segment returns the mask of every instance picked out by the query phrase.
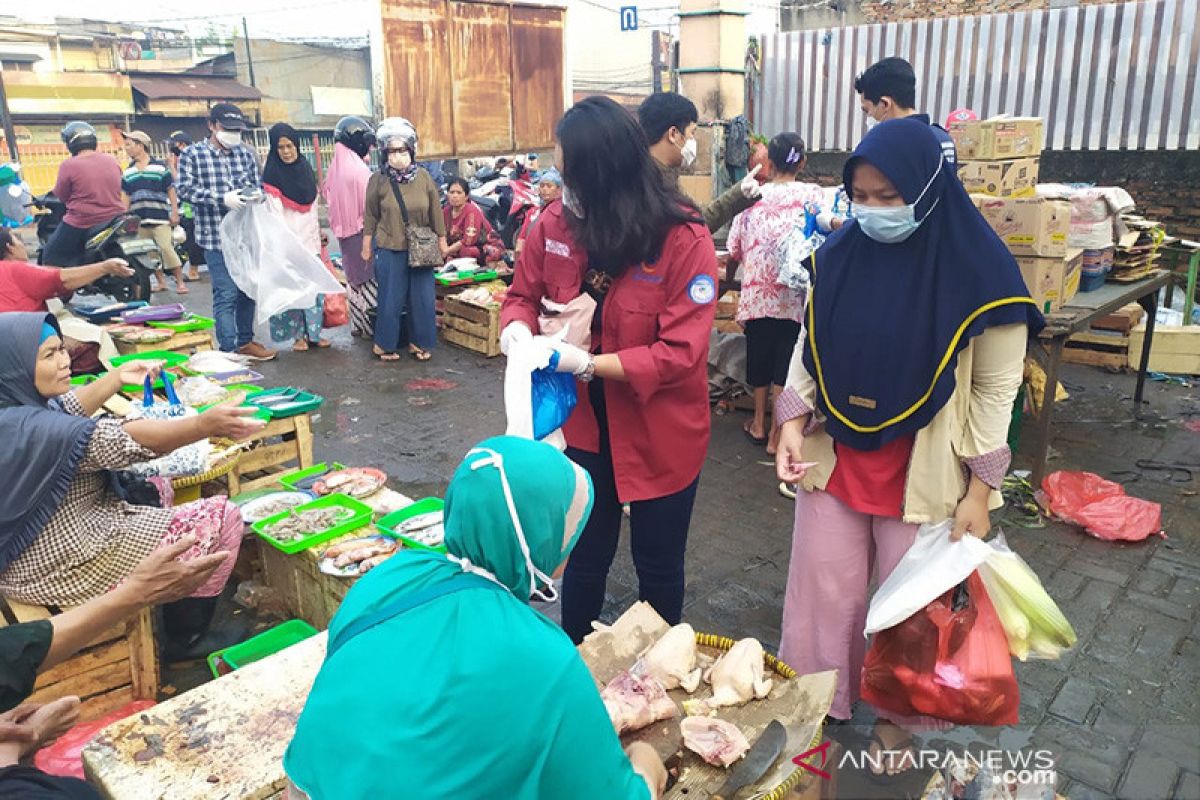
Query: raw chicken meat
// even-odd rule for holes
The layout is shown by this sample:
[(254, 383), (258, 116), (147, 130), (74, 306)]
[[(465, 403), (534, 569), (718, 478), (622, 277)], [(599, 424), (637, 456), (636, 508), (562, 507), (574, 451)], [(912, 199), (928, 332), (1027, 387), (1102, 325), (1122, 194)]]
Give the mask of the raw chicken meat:
[(705, 702), (709, 709), (713, 709), (724, 706), (741, 705), (752, 699), (761, 699), (767, 696), (774, 683), (764, 677), (764, 655), (762, 646), (756, 639), (748, 638), (739, 641), (712, 666), (705, 675), (705, 680), (713, 687), (713, 696)]
[(690, 694), (698, 688), (703, 672), (697, 665), (697, 649), (694, 629), (689, 624), (683, 623), (673, 627), (645, 652), (633, 671), (656, 678), (667, 691), (681, 687)]
[(681, 723), (681, 729), (685, 746), (702, 757), (709, 764), (726, 768), (744, 756), (750, 748), (750, 744), (744, 735), (736, 726), (719, 718), (700, 716), (688, 716)]
[(619, 674), (602, 689), (601, 696), (615, 729), (619, 735), (629, 731), (637, 730), (658, 721), (676, 716), (678, 712), (674, 702), (670, 699), (661, 683), (653, 677), (641, 676), (627, 670)]

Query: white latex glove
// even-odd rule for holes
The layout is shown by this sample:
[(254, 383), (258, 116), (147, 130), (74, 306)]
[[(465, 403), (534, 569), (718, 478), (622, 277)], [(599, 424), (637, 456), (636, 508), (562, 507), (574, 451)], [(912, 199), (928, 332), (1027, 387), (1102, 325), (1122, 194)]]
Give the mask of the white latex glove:
[(761, 197), (761, 187), (755, 178), (758, 173), (761, 169), (762, 165), (758, 163), (739, 184), (741, 192), (746, 199), (757, 199)]
[(238, 190), (232, 190), (223, 194), (223, 204), (230, 210), (238, 210), (242, 208), (246, 205), (246, 200)]
[(528, 326), (524, 322), (515, 321), (509, 323), (501, 333), (500, 340), (500, 348), (502, 353), (507, 356), (514, 345), (518, 343), (532, 341), (533, 335)]
[(556, 342), (551, 346), (559, 355), (559, 360), (555, 370), (560, 373), (570, 373), (579, 376), (585, 372), (590, 361), (590, 356), (585, 350), (565, 342)]

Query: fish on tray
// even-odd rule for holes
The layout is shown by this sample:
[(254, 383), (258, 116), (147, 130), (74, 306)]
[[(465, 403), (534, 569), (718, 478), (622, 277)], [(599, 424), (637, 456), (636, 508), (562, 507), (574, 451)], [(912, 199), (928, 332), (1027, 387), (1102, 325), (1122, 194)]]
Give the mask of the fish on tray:
[(282, 543), (294, 542), (306, 537), (323, 532), (352, 516), (354, 512), (350, 509), (339, 507), (328, 507), (298, 511), (292, 510), (288, 516), (265, 527), (264, 532), (273, 539)]
[(443, 543), (445, 534), (444, 523), (444, 512), (439, 510), (423, 513), (403, 521), (397, 528), (397, 532), (408, 538), (427, 546), (435, 547)]
[(325, 495), (333, 493), (340, 493), (356, 498), (366, 497), (376, 492), (385, 485), (387, 477), (382, 471), (372, 468), (348, 468), (327, 474), (313, 485), (313, 491), (320, 495)]
[(399, 551), (400, 546), (397, 541), (384, 537), (374, 536), (353, 539), (331, 545), (322, 554), (319, 566), (322, 572), (340, 577), (355, 577), (366, 573)]

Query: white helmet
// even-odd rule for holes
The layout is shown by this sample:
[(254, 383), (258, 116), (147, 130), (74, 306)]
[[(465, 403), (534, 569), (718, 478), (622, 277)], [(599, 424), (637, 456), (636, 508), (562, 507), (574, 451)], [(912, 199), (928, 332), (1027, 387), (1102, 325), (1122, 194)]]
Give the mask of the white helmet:
[(381, 122), (376, 132), (376, 140), (380, 148), (386, 151), (391, 140), (399, 140), (409, 149), (415, 159), (416, 149), (418, 138), (415, 128), (407, 119), (400, 117), (388, 117)]

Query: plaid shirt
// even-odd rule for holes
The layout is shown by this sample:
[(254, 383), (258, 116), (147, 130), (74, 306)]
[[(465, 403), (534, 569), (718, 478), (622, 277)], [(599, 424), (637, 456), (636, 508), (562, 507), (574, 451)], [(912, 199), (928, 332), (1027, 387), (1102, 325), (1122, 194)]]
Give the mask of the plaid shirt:
[(255, 152), (243, 143), (230, 150), (224, 150), (213, 145), (209, 139), (188, 147), (179, 157), (177, 191), (179, 198), (191, 204), (195, 215), (195, 241), (201, 247), (207, 249), (220, 249), (219, 224), (227, 210), (222, 199), (225, 193), (237, 189), (258, 189), (260, 184), (260, 176)]

